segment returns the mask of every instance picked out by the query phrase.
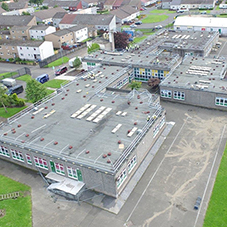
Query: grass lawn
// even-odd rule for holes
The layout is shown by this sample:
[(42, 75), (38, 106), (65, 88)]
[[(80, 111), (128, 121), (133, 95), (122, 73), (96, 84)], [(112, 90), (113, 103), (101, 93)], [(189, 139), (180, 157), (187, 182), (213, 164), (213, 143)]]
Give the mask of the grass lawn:
[(155, 23), (163, 21), (169, 18), (168, 17), (167, 15), (149, 15), (141, 21), (144, 23)]
[(138, 43), (142, 41), (148, 37), (146, 36), (141, 36), (143, 37), (138, 37), (134, 38), (133, 43), (135, 43), (133, 44)]
[(47, 89), (47, 96), (54, 92), (54, 90)]
[(130, 25), (124, 25), (122, 26), (121, 27), (122, 32), (123, 30), (123, 28), (130, 28)]
[(23, 194), (23, 192), (30, 192), (30, 187), (29, 187), (4, 176), (0, 175), (0, 190), (1, 194), (4, 194), (12, 192), (17, 192), (19, 191), (22, 196), (17, 198), (18, 199), (10, 199), (1, 201), (1, 205), (0, 208), (5, 210), (5, 216), (0, 218), (0, 226), (9, 226), (26, 227), (32, 227), (32, 205), (31, 200), (30, 193)]
[(155, 9), (155, 10), (150, 11), (150, 13), (151, 13), (154, 14), (152, 13), (157, 14), (169, 14), (176, 13), (176, 11), (162, 10)]
[(58, 88), (62, 87), (60, 85), (65, 82), (66, 82), (66, 80), (62, 80), (54, 79), (52, 80), (50, 80), (42, 85), (46, 86), (44, 87)]
[(59, 66), (68, 62), (69, 60), (69, 58), (65, 56), (61, 58), (60, 58), (55, 61), (52, 62), (45, 66), (46, 67), (51, 67), (56, 66), (54, 67)]
[(15, 79), (19, 80), (27, 82), (26, 83), (30, 80), (31, 80), (32, 76), (31, 78), (31, 75), (27, 74), (24, 75), (17, 78)]
[(198, 10), (201, 12), (207, 11), (206, 12), (208, 15), (211, 11), (212, 10), (201, 9)]
[(143, 34), (149, 36), (147, 35), (151, 35), (155, 33), (151, 31), (153, 30), (151, 29), (134, 29), (137, 31), (141, 31)]
[(13, 75), (17, 75), (19, 73), (15, 72), (8, 72), (0, 74), (0, 80), (3, 80), (1, 79), (12, 77)]
[(217, 15), (217, 17), (226, 18), (227, 18), (227, 14), (219, 14), (221, 15)]
[(0, 117), (7, 118), (8, 118), (14, 115), (27, 107), (28, 106), (24, 106), (24, 107), (7, 108), (6, 108), (8, 112), (7, 114), (2, 106), (0, 109)]
[(206, 214), (203, 227), (225, 227), (227, 222), (227, 214), (226, 216), (227, 210), (227, 195), (226, 191), (227, 185), (227, 143), (225, 149), (221, 162), (215, 182), (211, 197), (208, 208)]

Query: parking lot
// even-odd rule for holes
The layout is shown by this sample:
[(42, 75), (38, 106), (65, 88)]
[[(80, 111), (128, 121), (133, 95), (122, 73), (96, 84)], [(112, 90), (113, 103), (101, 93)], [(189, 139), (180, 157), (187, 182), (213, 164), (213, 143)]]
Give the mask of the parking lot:
[[(214, 180), (224, 147), (226, 139), (226, 112), (216, 111), (172, 103), (164, 102), (163, 105), (167, 110), (167, 120), (176, 122), (174, 127), (138, 184), (121, 210), (117, 215), (108, 212), (83, 202), (79, 205), (75, 202), (67, 201), (60, 197), (53, 197), (47, 192), (45, 183), (38, 174), (12, 164), (0, 160), (0, 173), (32, 186), (33, 221), (33, 226), (60, 226), (85, 227), (90, 226), (95, 227), (110, 226), (108, 227), (125, 226), (138, 226), (183, 227), (202, 226), (202, 224)], [(202, 196), (201, 210), (193, 210), (197, 196)]]

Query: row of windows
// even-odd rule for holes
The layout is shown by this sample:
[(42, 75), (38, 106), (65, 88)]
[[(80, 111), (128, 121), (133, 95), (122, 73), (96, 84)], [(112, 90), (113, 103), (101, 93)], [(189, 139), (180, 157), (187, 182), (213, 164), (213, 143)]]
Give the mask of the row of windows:
[[(127, 171), (125, 168), (120, 174), (118, 178), (117, 179), (116, 184), (117, 182), (117, 188), (119, 188), (123, 183), (127, 177)], [(136, 154), (128, 163), (127, 165), (128, 173), (129, 174), (133, 169), (136, 165), (137, 163)]]
[(153, 130), (153, 138), (155, 138), (155, 137), (163, 126), (164, 126), (165, 122), (165, 117), (164, 115), (158, 124), (157, 124)]
[(160, 94), (161, 92), (161, 97), (168, 98), (172, 98), (172, 91), (168, 90), (161, 90)]
[[(33, 159), (36, 167), (48, 170), (49, 168), (46, 159), (41, 158), (36, 156), (34, 156)], [(67, 166), (67, 172), (69, 177), (74, 179), (78, 180), (78, 171), (80, 175), (81, 173), (79, 169), (77, 169), (73, 168), (69, 166)], [(25, 162), (22, 152), (12, 149), (10, 149), (12, 156), (13, 159), (21, 162)], [(54, 171), (59, 174), (64, 175), (65, 175), (65, 169), (63, 165), (64, 164), (56, 163), (51, 161), (54, 165)], [(0, 155), (11, 158), (10, 157), (9, 149), (3, 146), (0, 146)], [(32, 165), (32, 159), (30, 155), (31, 154), (25, 154), (26, 160), (29, 165)], [(53, 172), (53, 169), (52, 170)], [(82, 181), (82, 178), (81, 179)]]
[(227, 107), (227, 98), (217, 97), (216, 96), (215, 104), (219, 106), (223, 106)]

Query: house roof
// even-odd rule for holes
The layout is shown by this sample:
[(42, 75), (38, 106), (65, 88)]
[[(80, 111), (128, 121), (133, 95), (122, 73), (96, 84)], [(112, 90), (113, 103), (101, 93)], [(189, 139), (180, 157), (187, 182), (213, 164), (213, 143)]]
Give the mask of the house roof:
[(182, 0), (172, 0), (171, 5), (180, 5), (182, 2)]
[(7, 12), (5, 10), (0, 7), (0, 14), (5, 13), (3, 12)]
[(71, 32), (73, 32), (68, 29), (62, 29), (60, 30), (59, 30), (51, 34), (52, 35), (59, 36), (59, 37), (63, 35), (71, 33)]
[[(114, 16), (114, 15), (105, 15), (94, 14), (96, 15), (88, 14), (68, 14), (71, 16), (65, 15), (64, 17), (60, 23), (61, 24), (78, 24), (95, 25), (109, 25), (112, 20)], [(73, 18), (74, 16), (74, 20)]]
[(38, 47), (44, 42), (46, 41), (37, 41), (25, 40), (27, 41), (19, 40), (0, 40), (0, 45), (13, 46), (19, 46), (34, 47)]
[(53, 19), (62, 19), (63, 18), (66, 13), (67, 15), (67, 12), (57, 12), (53, 17)]
[(16, 31), (22, 31), (27, 30), (31, 27), (29, 26), (14, 26), (10, 29)]
[(12, 2), (7, 4), (10, 11), (12, 10), (23, 9), (27, 7), (27, 3), (25, 2)]
[(116, 0), (113, 5), (113, 7), (120, 7), (123, 1), (124, 0)]
[(75, 25), (75, 26), (68, 28), (68, 30), (73, 31), (73, 32), (78, 31), (82, 29), (87, 28), (86, 25)]
[(124, 6), (123, 6), (117, 9), (110, 12), (111, 14), (116, 16), (117, 17), (121, 19), (123, 19), (133, 14), (138, 12), (138, 10), (137, 10), (131, 6), (127, 5), (126, 5)]
[(34, 17), (35, 16), (25, 15), (22, 16), (18, 15), (0, 15), (0, 26), (12, 26), (16, 25), (17, 26), (26, 26)]
[(214, 0), (182, 0), (181, 3), (182, 4), (213, 4)]
[(48, 5), (49, 7), (53, 7), (57, 5), (57, 6), (65, 8), (72, 7), (76, 7), (79, 3), (81, 1), (77, 0), (64, 0), (66, 1), (62, 0), (64, 1), (58, 0), (44, 0), (43, 3), (44, 5)]
[(65, 10), (60, 7), (56, 7), (58, 8), (53, 8), (45, 10), (41, 10), (37, 12), (34, 12), (34, 15), (40, 19), (43, 20), (50, 18), (51, 18), (58, 12), (65, 12)]
[(83, 0), (83, 2), (85, 2), (89, 4), (90, 3), (98, 3), (100, 1), (96, 0)]
[(50, 27), (52, 26), (48, 26), (40, 24), (40, 25), (33, 26), (29, 29), (32, 30), (45, 30)]
[(117, 0), (108, 0), (106, 1), (105, 1), (104, 5), (108, 5), (112, 6), (115, 2)]

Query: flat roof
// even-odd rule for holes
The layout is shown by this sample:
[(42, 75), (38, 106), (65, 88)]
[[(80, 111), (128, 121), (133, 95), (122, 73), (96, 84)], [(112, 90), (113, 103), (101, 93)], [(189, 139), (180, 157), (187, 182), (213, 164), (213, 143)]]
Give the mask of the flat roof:
[(224, 58), (213, 58), (205, 57), (207, 58), (197, 57), (188, 57), (182, 64), (178, 66), (172, 74), (161, 83), (161, 86), (189, 89), (197, 90), (201, 90), (218, 93), (222, 93), (227, 94), (227, 87), (226, 66), (227, 68), (226, 62)]
[(227, 26), (227, 18), (211, 17), (204, 15), (201, 15), (197, 16), (183, 16), (177, 17), (175, 21), (174, 26), (187, 26), (204, 27), (208, 27), (215, 28), (213, 27), (222, 28), (226, 28)]
[[(67, 87), (63, 88), (63, 92), (59, 93), (46, 103), (42, 104), (33, 110), (18, 119), (3, 127), (1, 138), (0, 140), (20, 146), (35, 151), (80, 164), (107, 171), (114, 172), (114, 164), (119, 158), (124, 150), (130, 145), (137, 135), (137, 130), (143, 128), (147, 123), (147, 119), (148, 115), (152, 116), (160, 106), (152, 106), (152, 103), (157, 99), (156, 95), (152, 95), (146, 90), (141, 93), (138, 99), (137, 92), (125, 93), (117, 93), (110, 91), (104, 93), (100, 92), (114, 80), (125, 73), (127, 74), (127, 69), (113, 66), (109, 67), (106, 66), (94, 72), (96, 76), (96, 81), (86, 78), (88, 73), (83, 74), (84, 79), (80, 78), (70, 83)], [(133, 130), (132, 136), (128, 136), (128, 130)], [(12, 128), (15, 128), (16, 133), (12, 133)], [(115, 129), (115, 134), (111, 131)], [(20, 123), (21, 127), (17, 127)], [(130, 99), (130, 104), (127, 103)]]

